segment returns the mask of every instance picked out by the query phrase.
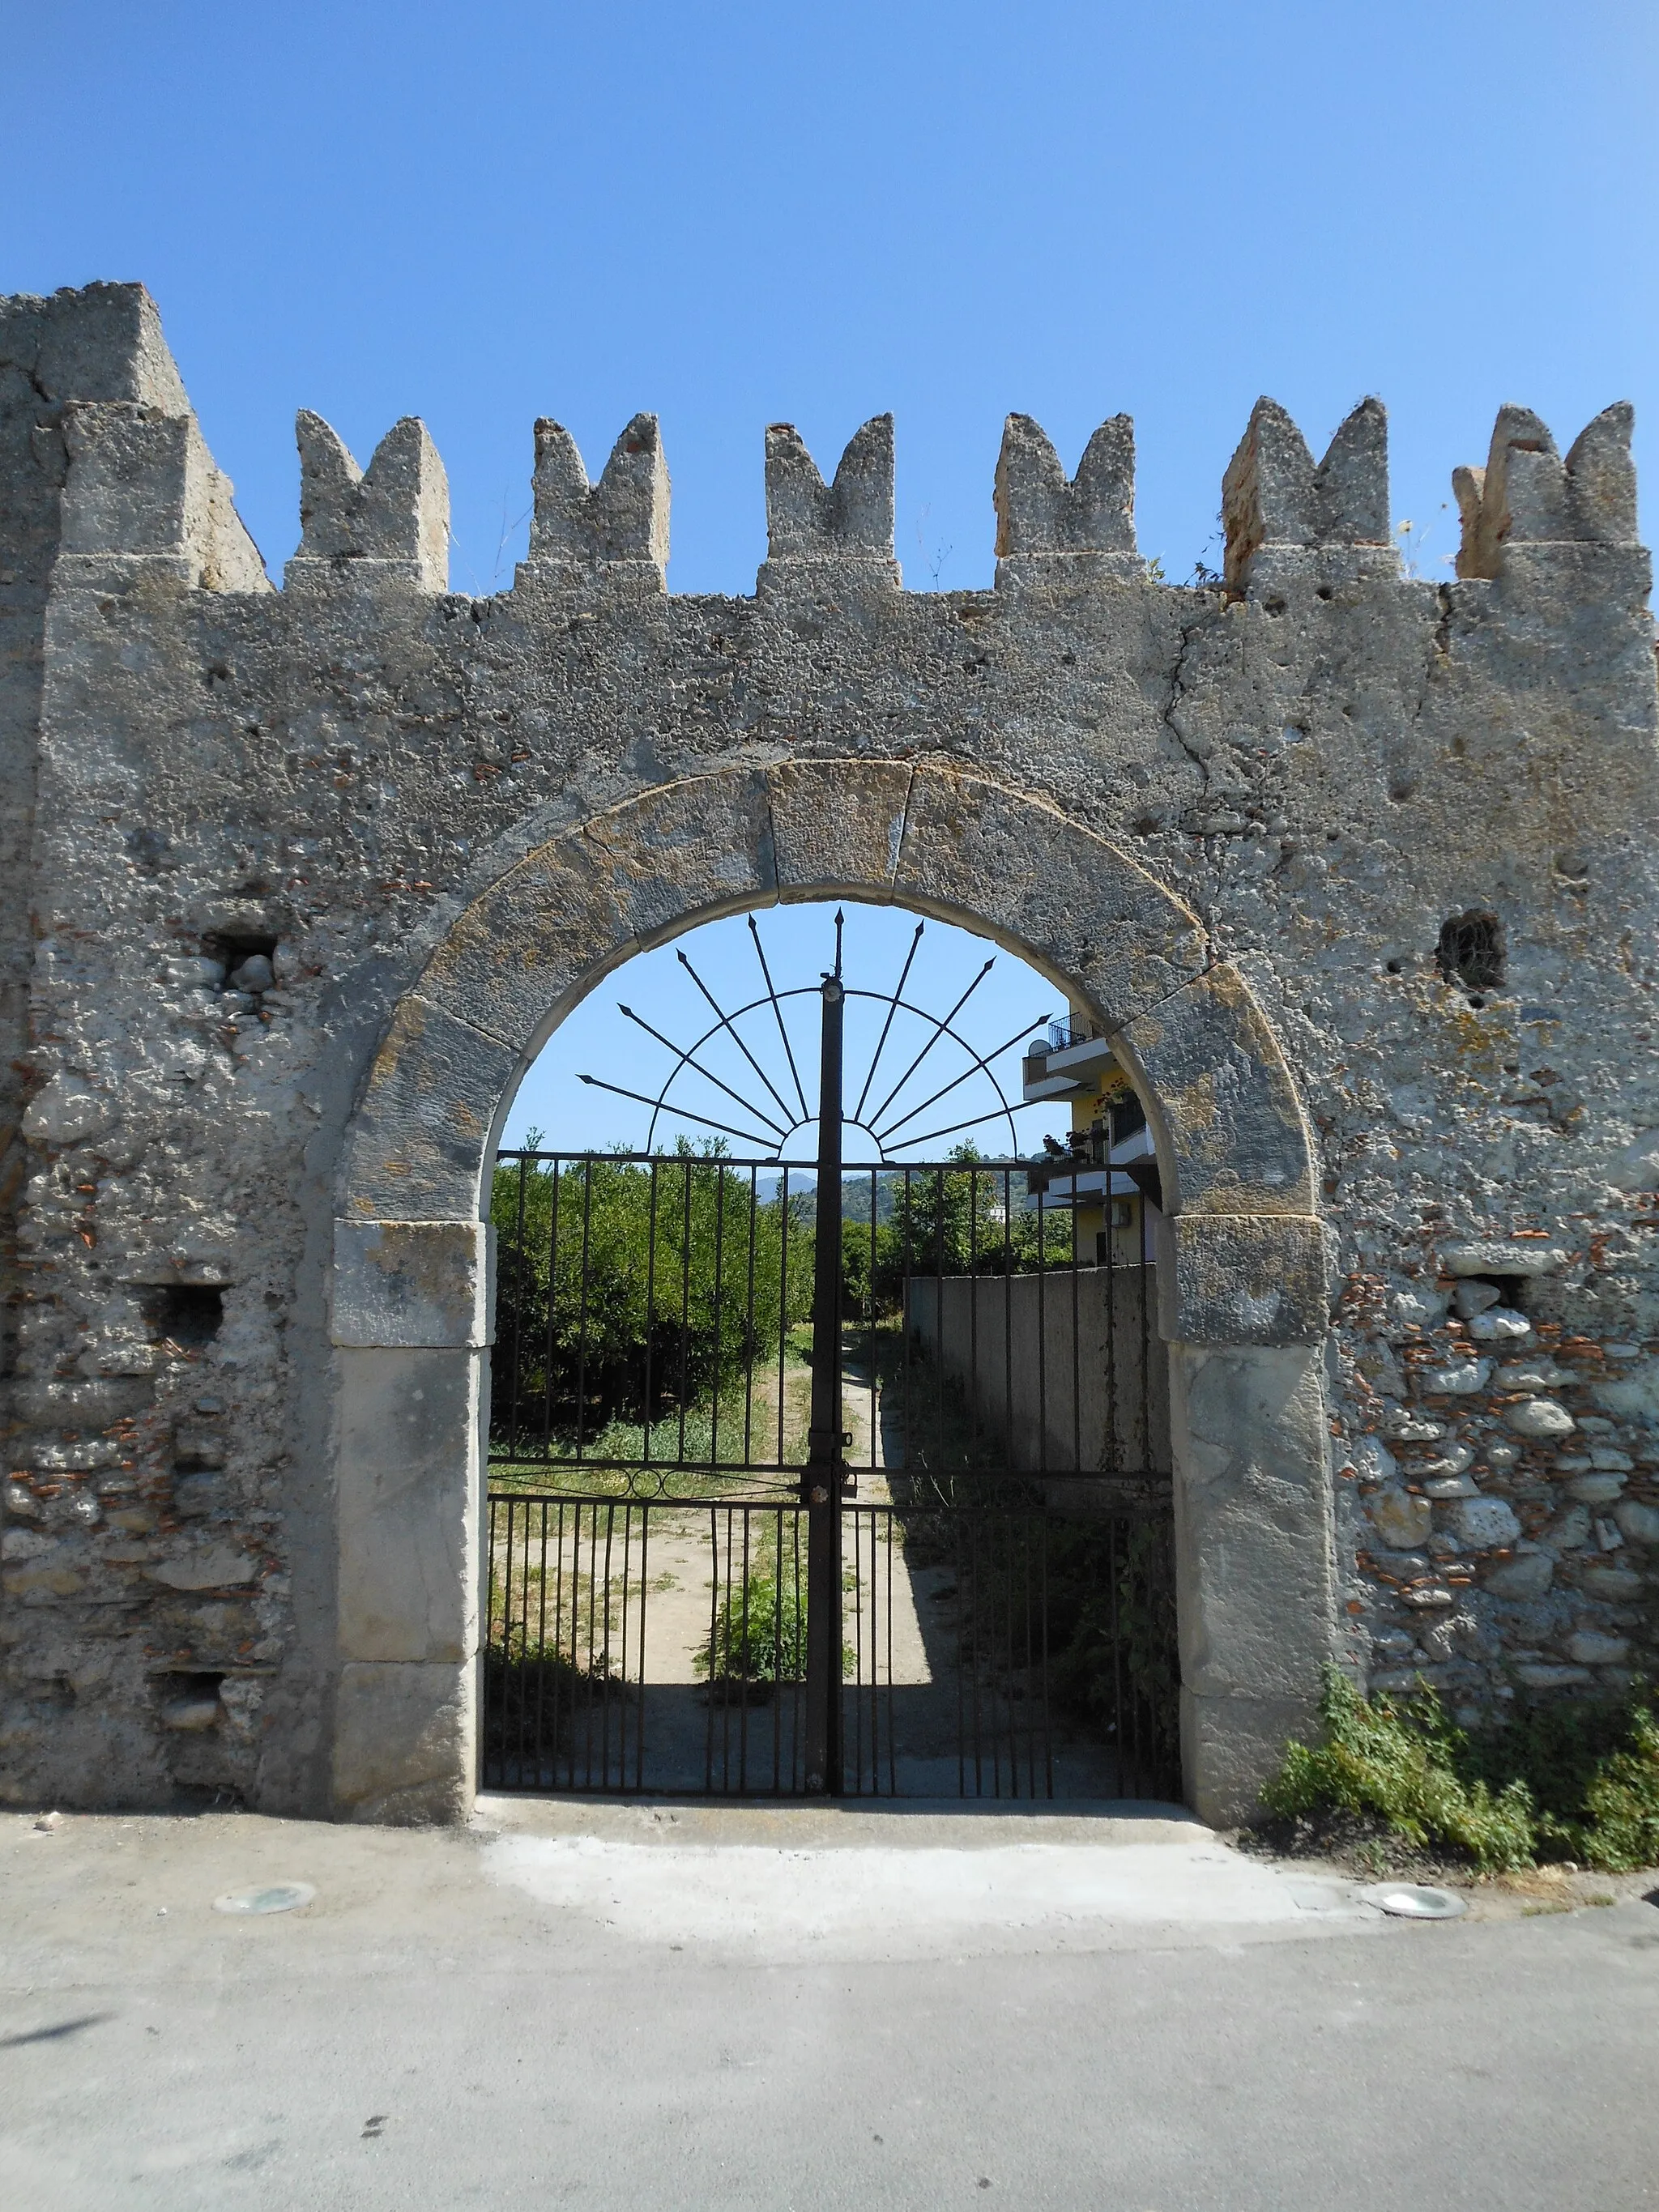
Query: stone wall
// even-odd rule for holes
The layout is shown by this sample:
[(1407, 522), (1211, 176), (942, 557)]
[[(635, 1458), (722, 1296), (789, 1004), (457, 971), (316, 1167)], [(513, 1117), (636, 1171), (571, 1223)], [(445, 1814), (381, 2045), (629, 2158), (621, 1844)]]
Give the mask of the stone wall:
[[(334, 1219), (475, 1224), (491, 1135), (527, 1056), (605, 967), (705, 914), (828, 889), (946, 912), (1017, 946), (1116, 1029), (1148, 1108), (1171, 1210), (1159, 1271), (1170, 1346), (1191, 1789), (1208, 1810), (1243, 1808), (1330, 1651), (1376, 1680), (1425, 1673), (1474, 1711), (1529, 1685), (1576, 1689), (1654, 1665), (1659, 1538), (1659, 1106), (1654, 1057), (1656, 700), (1647, 556), (1636, 545), (1627, 410), (1599, 416), (1564, 459), (1535, 417), (1505, 409), (1485, 470), (1459, 471), (1465, 542), (1455, 581), (1403, 577), (1390, 542), (1382, 409), (1366, 402), (1316, 466), (1293, 424), (1264, 400), (1225, 476), (1225, 577), (1183, 589), (1150, 578), (1134, 550), (1131, 428), (1108, 422), (1070, 482), (1035, 423), (1011, 417), (996, 474), (996, 588), (908, 593), (892, 556), (891, 424), (866, 425), (827, 486), (792, 430), (767, 434), (769, 553), (751, 599), (667, 593), (668, 479), (654, 421), (635, 418), (592, 487), (567, 433), (536, 426), (531, 552), (509, 592), (477, 600), (446, 590), (444, 472), (419, 423), (398, 423), (362, 474), (325, 423), (301, 416), (302, 544), (271, 590), (137, 288), (100, 286), (0, 309), (0, 733), (7, 769), (0, 915), (6, 1234), (14, 1239), (0, 1788), (16, 1802), (157, 1802), (218, 1791), (274, 1811), (453, 1812), (468, 1792), (469, 1445), (477, 1423), (477, 1234), (448, 1288), (337, 1279)], [(397, 1568), (437, 1620), (427, 1644), (373, 1626), (380, 1534), (425, 1512)], [(368, 1462), (388, 1412), (415, 1422), (400, 1494)], [(441, 1364), (448, 1427), (415, 1420)]]

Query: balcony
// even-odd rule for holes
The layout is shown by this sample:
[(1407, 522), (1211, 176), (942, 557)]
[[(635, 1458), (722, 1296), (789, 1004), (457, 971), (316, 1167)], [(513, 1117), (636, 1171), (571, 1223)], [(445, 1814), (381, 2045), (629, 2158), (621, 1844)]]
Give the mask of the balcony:
[(1087, 1088), (1114, 1060), (1111, 1042), (1093, 1033), (1089, 1024), (1079, 1020), (1051, 1022), (1045, 1042), (1027, 1051), (1022, 1064), (1023, 1099), (1027, 1104), (1073, 1095)]
[(1103, 1133), (1075, 1133), (1069, 1146), (1058, 1148), (1047, 1160), (1031, 1163), (1027, 1170), (1027, 1189), (1032, 1199), (1041, 1195), (1046, 1206), (1096, 1206), (1109, 1199), (1143, 1198), (1156, 1206), (1161, 1206), (1161, 1187), (1151, 1133), (1143, 1121), (1108, 1147)]

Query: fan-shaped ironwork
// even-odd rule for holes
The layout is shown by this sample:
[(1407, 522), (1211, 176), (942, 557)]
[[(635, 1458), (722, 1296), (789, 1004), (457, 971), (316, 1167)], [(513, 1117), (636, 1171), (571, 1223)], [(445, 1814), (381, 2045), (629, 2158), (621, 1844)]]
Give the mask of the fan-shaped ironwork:
[[(810, 1103), (783, 1014), (786, 1001), (822, 996), (822, 982), (777, 989), (756, 917), (747, 921), (764, 987), (759, 995), (727, 1012), (682, 948), (677, 960), (715, 1017), (689, 1044), (679, 1044), (624, 1003), (618, 1012), (672, 1055), (670, 1068), (654, 1096), (586, 1073), (578, 1080), (652, 1109), (644, 1149), (650, 1151), (665, 1115), (730, 1137), (779, 1160), (793, 1136), (819, 1118), (819, 1105)], [(842, 983), (843, 996), (888, 1009), (854, 1105), (840, 1109), (843, 1124), (865, 1130), (883, 1164), (922, 1146), (996, 1122), (1006, 1122), (1011, 1152), (1019, 1151), (1014, 1105), (994, 1065), (1049, 1018), (1043, 1012), (983, 1053), (957, 1025), (957, 1019), (996, 964), (991, 955), (943, 1016), (905, 994), (927, 924), (918, 921), (896, 987), (887, 993)], [(866, 1113), (897, 1015), (902, 1012), (927, 1025), (930, 1032), (899, 1076)], [(690, 1109), (670, 1098), (675, 1084), (689, 1070), (702, 1079), (759, 1125), (744, 1127)], [(919, 1102), (897, 1112), (907, 1088), (941, 1042), (947, 1040), (966, 1055), (967, 1066)], [(980, 1075), (990, 1085), (998, 1103), (983, 1112), (922, 1129), (908, 1127)], [(757, 1080), (760, 1094), (738, 1089), (703, 1062), (706, 1048), (722, 1035), (730, 1039)], [(785, 1059), (775, 1079), (738, 1025), (769, 1011)], [(836, 910), (835, 966), (823, 974), (842, 981), (843, 914)]]

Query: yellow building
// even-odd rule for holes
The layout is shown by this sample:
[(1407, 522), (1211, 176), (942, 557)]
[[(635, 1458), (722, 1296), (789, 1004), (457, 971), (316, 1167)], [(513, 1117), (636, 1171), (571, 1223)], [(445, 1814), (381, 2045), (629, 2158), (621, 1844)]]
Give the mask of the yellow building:
[(1067, 1106), (1070, 1129), (1065, 1139), (1045, 1137), (1046, 1162), (1034, 1165), (1027, 1180), (1033, 1196), (1041, 1190), (1046, 1207), (1070, 1207), (1074, 1217), (1074, 1249), (1079, 1261), (1106, 1263), (1109, 1236), (1113, 1264), (1136, 1265), (1151, 1257), (1151, 1216), (1162, 1199), (1152, 1144), (1139, 1099), (1108, 1041), (1097, 1035), (1087, 1014), (1074, 1007), (1066, 1020), (1050, 1024), (1047, 1036), (1029, 1046), (1023, 1064), (1023, 1098), (1027, 1105), (1049, 1100)]

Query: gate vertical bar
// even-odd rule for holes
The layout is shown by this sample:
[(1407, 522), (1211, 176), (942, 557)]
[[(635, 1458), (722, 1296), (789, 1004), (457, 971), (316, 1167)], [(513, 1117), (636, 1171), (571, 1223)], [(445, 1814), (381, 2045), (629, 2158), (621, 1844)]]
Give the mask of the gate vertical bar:
[(842, 1786), (841, 1667), (842, 1643), (841, 1500), (842, 1473), (841, 1377), (842, 1076), (844, 995), (837, 959), (837, 973), (825, 976), (823, 983), (811, 1416), (802, 1497), (808, 1513), (808, 1615), (805, 1735), (805, 1789), (809, 1794), (839, 1794)]

